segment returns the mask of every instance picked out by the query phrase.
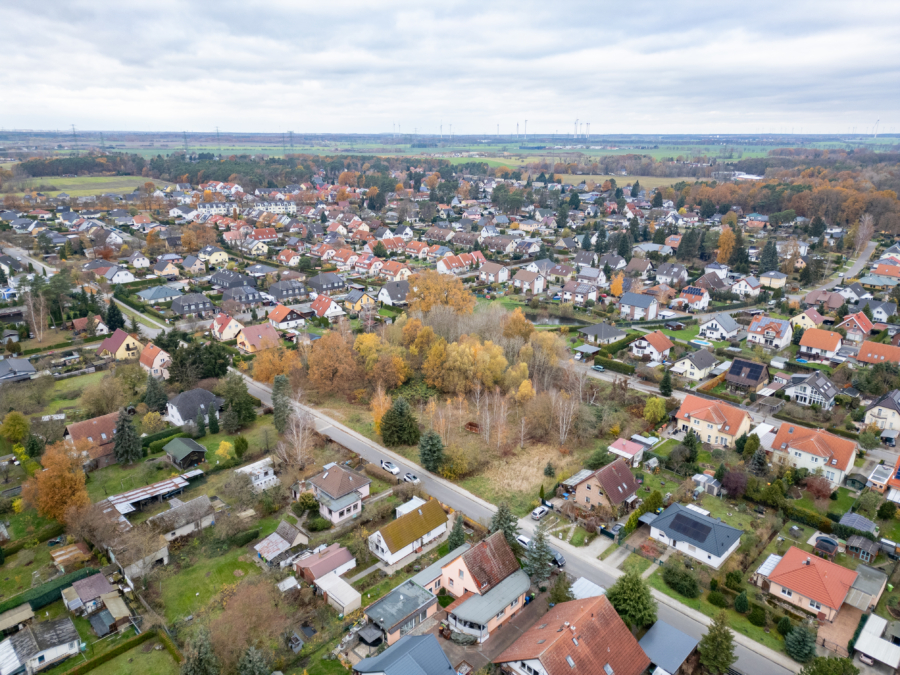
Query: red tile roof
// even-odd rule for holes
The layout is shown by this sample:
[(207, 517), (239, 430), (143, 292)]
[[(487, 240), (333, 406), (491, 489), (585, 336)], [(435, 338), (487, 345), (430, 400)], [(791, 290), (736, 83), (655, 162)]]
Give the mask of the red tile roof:
[(116, 329), (113, 334), (103, 340), (98, 348), (97, 353), (102, 354), (104, 350), (108, 350), (110, 354), (115, 355), (118, 350), (128, 337), (128, 333), (127, 333), (121, 329)]
[(682, 420), (699, 419), (717, 425), (723, 431), (733, 436), (744, 421), (749, 415), (744, 411), (724, 403), (700, 398), (689, 394), (684, 399), (676, 417)]
[(498, 531), (472, 547), (462, 555), (462, 559), (479, 589), (482, 594), (499, 583), (519, 569), (519, 565), (513, 553), (502, 532)]
[(662, 353), (671, 348), (674, 347), (674, 343), (664, 334), (658, 330), (647, 334), (643, 338), (660, 353)]
[(791, 546), (776, 567), (769, 575), (769, 580), (832, 609), (840, 609), (852, 585), (857, 577), (857, 572), (846, 568), (795, 547)]
[(838, 350), (841, 344), (842, 336), (838, 333), (816, 328), (806, 330), (803, 335), (800, 342), (800, 346), (804, 346), (819, 350), (832, 352)]
[(874, 326), (871, 320), (862, 312), (858, 312), (856, 313), (847, 315), (842, 323), (839, 324), (838, 327), (846, 327), (852, 325), (854, 325), (867, 335), (873, 330)]
[(92, 459), (108, 454), (112, 451), (114, 440), (114, 433), (118, 416), (118, 411), (106, 415), (71, 424), (66, 427), (66, 432), (73, 442), (85, 440), (94, 444), (93, 448), (89, 449), (89, 454)]
[(618, 458), (610, 464), (598, 470), (595, 475), (608, 499), (615, 505), (619, 505), (636, 492), (638, 487), (637, 481), (625, 462), (622, 458)]
[(324, 316), (334, 302), (329, 296), (320, 293), (310, 305), (311, 309), (315, 312), (318, 317)]
[(900, 347), (887, 344), (882, 344), (869, 341), (864, 341), (860, 347), (856, 359), (860, 362), (873, 364), (887, 362), (896, 363), (900, 363)]
[(152, 368), (155, 361), (158, 355), (163, 354), (168, 357), (168, 353), (152, 343), (148, 343), (141, 352), (140, 363), (148, 368)]
[[(848, 471), (852, 466), (856, 451), (856, 443), (852, 441), (819, 429), (811, 429), (789, 423), (783, 423), (779, 429), (772, 444), (773, 451), (782, 452), (792, 449), (824, 458), (828, 466), (834, 466), (843, 471)], [(832, 460), (837, 461), (832, 465)]]
[(251, 326), (245, 326), (241, 331), (247, 343), (258, 350), (266, 348), (270, 348), (278, 346), (279, 342), (278, 334), (274, 327), (268, 323)]
[[(86, 330), (89, 317), (82, 317), (84, 318), (73, 319), (73, 330), (77, 332)], [(95, 327), (103, 324), (103, 320), (101, 316), (95, 314), (94, 319), (94, 323)]]

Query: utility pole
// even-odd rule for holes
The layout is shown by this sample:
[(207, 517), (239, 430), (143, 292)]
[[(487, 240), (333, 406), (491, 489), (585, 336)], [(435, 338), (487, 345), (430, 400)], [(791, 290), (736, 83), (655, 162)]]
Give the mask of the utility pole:
[(524, 122), (524, 139), (527, 143), (527, 118)]
[(286, 134), (282, 133), (283, 157), (284, 156), (286, 156), (286, 148), (285, 135)]
[(186, 155), (189, 154), (188, 139), (187, 141), (186, 131), (183, 131), (183, 136), (184, 148)]
[(104, 133), (100, 132), (101, 148), (102, 151), (105, 151), (105, 146), (103, 134)]
[(72, 129), (73, 145), (73, 149), (74, 151), (74, 146), (77, 142), (77, 138), (75, 125), (73, 124), (71, 125)]
[(290, 146), (293, 152), (294, 147), (293, 140), (293, 133), (292, 131), (288, 131), (289, 136), (290, 140)]
[(218, 126), (217, 125), (216, 130), (217, 142), (219, 155), (221, 159), (221, 154), (222, 154), (220, 137), (219, 130)]

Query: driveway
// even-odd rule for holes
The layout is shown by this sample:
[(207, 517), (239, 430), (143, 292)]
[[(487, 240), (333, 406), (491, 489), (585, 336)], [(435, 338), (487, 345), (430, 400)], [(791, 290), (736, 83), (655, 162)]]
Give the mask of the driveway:
[[(817, 632), (817, 636), (820, 641), (824, 639), (831, 643), (838, 645), (845, 650), (857, 627), (862, 615), (862, 611), (845, 603), (841, 608), (836, 617), (833, 623), (824, 622), (819, 628)], [(825, 645), (832, 648), (832, 645)]]

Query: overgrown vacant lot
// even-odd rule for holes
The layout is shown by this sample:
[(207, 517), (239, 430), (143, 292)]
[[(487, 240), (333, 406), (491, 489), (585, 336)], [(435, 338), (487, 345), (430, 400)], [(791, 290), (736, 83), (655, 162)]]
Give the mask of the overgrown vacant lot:
[[(163, 181), (134, 176), (82, 177), (69, 178), (47, 177), (31, 179), (26, 187), (34, 190), (39, 186), (53, 186), (54, 190), (41, 190), (45, 194), (54, 196), (60, 192), (65, 192), (73, 197), (100, 194), (105, 192), (118, 193), (129, 193), (142, 186), (149, 180), (159, 187), (164, 188), (170, 184)], [(25, 194), (23, 190), (17, 194)]]

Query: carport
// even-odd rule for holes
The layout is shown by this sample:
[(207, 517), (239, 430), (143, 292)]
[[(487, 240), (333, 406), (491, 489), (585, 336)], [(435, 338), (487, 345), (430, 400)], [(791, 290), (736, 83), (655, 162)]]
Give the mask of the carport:
[(900, 434), (900, 431), (886, 429), (882, 431), (880, 437), (883, 443), (891, 447), (895, 447), (898, 434)]
[(895, 645), (881, 637), (887, 625), (887, 620), (877, 615), (870, 615), (855, 644), (855, 650), (869, 656), (873, 659), (887, 665), (896, 670), (900, 665), (900, 646)]

